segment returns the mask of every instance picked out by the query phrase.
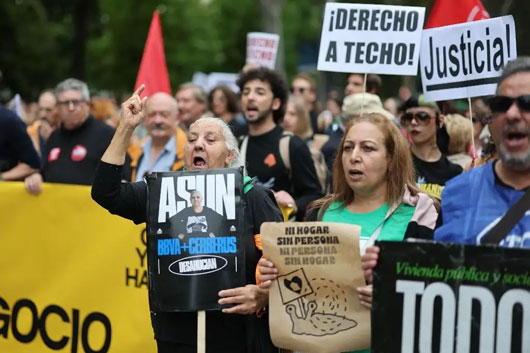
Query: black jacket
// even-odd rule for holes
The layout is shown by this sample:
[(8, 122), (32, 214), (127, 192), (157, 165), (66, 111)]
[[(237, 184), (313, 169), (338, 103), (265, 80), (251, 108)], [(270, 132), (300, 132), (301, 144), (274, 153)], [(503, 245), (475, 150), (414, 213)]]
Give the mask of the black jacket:
[[(249, 352), (278, 352), (271, 342), (268, 327), (268, 315), (259, 318), (255, 315), (224, 314), (219, 311), (208, 311), (206, 315), (206, 346), (213, 351)], [(112, 213), (134, 221), (137, 224), (145, 222), (147, 215), (147, 185), (143, 181), (132, 183), (120, 183), (120, 176), (123, 166), (117, 166), (101, 162), (97, 168), (92, 190), (92, 198), (103, 207)], [(261, 224), (267, 221), (282, 221), (282, 217), (272, 194), (269, 190), (254, 184), (251, 189), (245, 193), (243, 199), (245, 204), (244, 219), (244, 241), (246, 261), (246, 284), (255, 284), (255, 268), (262, 254), (260, 250), (256, 248), (254, 241), (254, 235), (259, 233)], [(196, 344), (196, 338), (197, 316), (195, 312), (159, 312), (151, 311), (151, 318), (156, 340), (174, 342), (192, 345)]]

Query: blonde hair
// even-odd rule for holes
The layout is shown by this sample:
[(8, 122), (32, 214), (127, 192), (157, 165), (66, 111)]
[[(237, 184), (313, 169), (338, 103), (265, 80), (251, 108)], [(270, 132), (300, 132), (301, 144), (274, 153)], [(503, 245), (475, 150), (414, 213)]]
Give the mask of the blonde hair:
[(444, 124), (446, 128), (447, 132), (449, 136), (449, 141), (448, 150), (449, 154), (466, 153), (472, 138), (472, 123), (467, 119), (461, 115), (457, 114), (449, 114), (444, 117)]
[(288, 104), (293, 104), (294, 109), (296, 113), (297, 118), (293, 133), (297, 136), (304, 140), (313, 137), (313, 132), (310, 119), (309, 112), (306, 106), (303, 98), (298, 96), (290, 95), (288, 99)]
[(343, 137), (338, 148), (333, 168), (333, 194), (324, 197), (310, 204), (309, 209), (320, 209), (319, 216), (320, 221), (327, 208), (334, 202), (342, 202), (347, 205), (354, 201), (354, 193), (347, 183), (342, 160), (344, 143), (346, 137), (350, 129), (355, 125), (362, 122), (367, 122), (375, 125), (384, 136), (384, 143), (387, 153), (389, 159), (387, 172), (387, 191), (386, 200), (392, 205), (401, 203), (405, 185), (409, 189), (412, 196), (417, 195), (420, 191), (416, 183), (416, 177), (410, 152), (407, 142), (394, 123), (383, 115), (378, 113), (370, 113), (360, 116), (356, 116), (347, 123)]

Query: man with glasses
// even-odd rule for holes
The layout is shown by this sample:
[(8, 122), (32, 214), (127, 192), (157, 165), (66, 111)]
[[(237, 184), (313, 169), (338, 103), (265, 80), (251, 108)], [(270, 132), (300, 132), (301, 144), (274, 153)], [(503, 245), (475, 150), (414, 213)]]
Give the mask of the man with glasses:
[(435, 198), (440, 199), (442, 190), (446, 182), (462, 172), (462, 167), (449, 161), (445, 155), (441, 152), (437, 144), (437, 139), (438, 129), (442, 128), (444, 118), (435, 102), (425, 102), (424, 95), (417, 97), (411, 97), (404, 105), (405, 112), (401, 117), (401, 124), (405, 129), (410, 138), (411, 146), (410, 146), (419, 187), (426, 193)]
[[(443, 193), (442, 204), (443, 225), (435, 232), (435, 239), (441, 241), (474, 244), (481, 244), (488, 231), (496, 225), (504, 215), (530, 188), (530, 57), (521, 57), (507, 64), (499, 80), (496, 95), (488, 101), (493, 116), (489, 123), (490, 133), (499, 153), (500, 159), (471, 170), (449, 182)], [(516, 224), (500, 242), (500, 245), (510, 247), (530, 247), (530, 213), (526, 205), (526, 211), (518, 220)]]
[(70, 77), (58, 84), (55, 91), (58, 107), (58, 114), (61, 125), (51, 135), (46, 144), (47, 156), (42, 170), (42, 174), (36, 173), (25, 179), (26, 187), (30, 193), (38, 194), (41, 190), (42, 181), (59, 183), (91, 185), (97, 165), (114, 134), (114, 130), (109, 126), (95, 119), (90, 113), (90, 94), (87, 86), (84, 82)]

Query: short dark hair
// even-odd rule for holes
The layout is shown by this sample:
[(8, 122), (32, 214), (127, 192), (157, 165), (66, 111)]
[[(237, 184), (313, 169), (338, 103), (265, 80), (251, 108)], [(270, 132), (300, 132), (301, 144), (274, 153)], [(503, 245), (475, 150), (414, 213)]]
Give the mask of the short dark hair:
[(273, 111), (273, 118), (275, 123), (279, 123), (284, 115), (285, 107), (288, 95), (288, 89), (285, 80), (276, 71), (263, 67), (252, 69), (241, 73), (237, 81), (237, 84), (242, 92), (244, 87), (248, 82), (256, 79), (261, 81), (268, 82), (271, 87), (273, 98), (278, 98), (280, 101), (280, 107), (276, 110)]
[(382, 80), (380, 76), (376, 74), (368, 74), (367, 77), (366, 88), (367, 92), (369, 92), (373, 90), (376, 92), (381, 88), (382, 84)]
[[(373, 90), (377, 95), (377, 91), (382, 87), (382, 80), (380, 76), (376, 74), (367, 74), (366, 81), (366, 92), (370, 92)], [(348, 79), (351, 75), (357, 75), (361, 77), (363, 81), (364, 79), (364, 74), (360, 73), (351, 73), (348, 75)]]
[(497, 93), (499, 92), (499, 88), (504, 80), (510, 76), (520, 72), (530, 72), (530, 57), (522, 56), (523, 57), (518, 57), (514, 60), (507, 63), (498, 81), (497, 89)]
[(213, 100), (213, 96), (216, 90), (220, 90), (226, 98), (227, 104), (227, 109), (229, 113), (235, 114), (239, 112), (239, 108), (237, 95), (226, 85), (219, 85), (210, 90), (208, 97), (208, 105), (211, 110), (212, 108)]

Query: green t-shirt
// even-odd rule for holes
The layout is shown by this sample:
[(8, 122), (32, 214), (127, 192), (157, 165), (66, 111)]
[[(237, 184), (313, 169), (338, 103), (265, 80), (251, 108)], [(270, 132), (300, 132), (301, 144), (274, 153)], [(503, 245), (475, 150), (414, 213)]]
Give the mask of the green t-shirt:
[[(322, 218), (322, 222), (330, 222), (354, 224), (361, 226), (360, 246), (363, 246), (370, 236), (383, 221), (388, 211), (389, 207), (388, 203), (373, 211), (361, 214), (357, 213), (353, 213), (345, 208), (343, 202), (333, 202), (325, 212)], [(399, 241), (403, 240), (406, 230), (416, 208), (402, 203), (385, 222), (378, 237), (378, 240)], [(369, 353), (371, 349), (367, 349), (348, 353)]]

